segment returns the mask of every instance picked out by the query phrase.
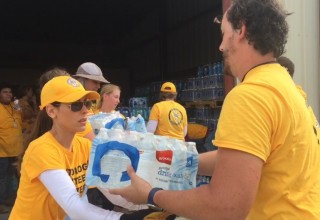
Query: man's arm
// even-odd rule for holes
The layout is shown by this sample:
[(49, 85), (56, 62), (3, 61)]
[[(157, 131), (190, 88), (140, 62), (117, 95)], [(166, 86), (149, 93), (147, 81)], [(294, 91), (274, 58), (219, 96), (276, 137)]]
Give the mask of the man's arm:
[(218, 150), (214, 151), (212, 151), (199, 154), (199, 158), (198, 173), (200, 175), (210, 176), (213, 174), (215, 165), (216, 163), (217, 154)]
[(216, 164), (211, 182), (206, 186), (186, 191), (159, 191), (155, 196), (154, 200), (156, 204), (170, 212), (193, 219), (199, 219), (203, 220), (208, 219), (245, 219), (255, 198), (259, 183), (263, 161), (257, 157), (241, 151), (226, 149), (222, 148), (218, 150)]
[[(238, 220), (245, 219), (248, 214), (256, 195), (260, 179), (261, 171), (263, 165), (263, 161), (257, 157), (247, 153), (235, 150), (221, 148), (217, 151), (214, 173), (213, 173), (211, 182), (207, 185), (189, 190), (181, 191), (174, 191), (162, 190), (155, 193), (154, 202), (160, 207), (175, 214), (193, 219), (198, 219), (202, 220), (211, 219), (236, 219)], [(112, 193), (119, 194), (128, 200), (137, 203), (145, 203), (150, 190), (150, 185), (134, 174), (134, 172), (131, 168), (129, 172), (132, 179), (132, 185), (126, 188), (110, 190)]]

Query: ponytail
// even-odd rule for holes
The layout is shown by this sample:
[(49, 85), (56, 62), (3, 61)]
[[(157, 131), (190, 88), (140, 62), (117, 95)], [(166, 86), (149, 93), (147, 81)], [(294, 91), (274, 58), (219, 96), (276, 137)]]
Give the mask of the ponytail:
[(29, 144), (34, 140), (41, 136), (52, 128), (53, 123), (52, 118), (49, 117), (47, 113), (45, 108), (38, 112), (37, 117), (32, 130), (30, 134), (27, 138), (25, 144), (25, 150)]

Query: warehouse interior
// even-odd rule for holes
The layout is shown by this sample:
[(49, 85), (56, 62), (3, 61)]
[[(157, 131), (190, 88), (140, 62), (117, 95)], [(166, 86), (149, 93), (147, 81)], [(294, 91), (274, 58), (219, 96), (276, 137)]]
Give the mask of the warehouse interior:
[(214, 17), (222, 14), (222, 0), (217, 1), (207, 0), (196, 1), (192, 0), (142, 0), (138, 1), (122, 0), (72, 1), (62, 1), (46, 2), (38, 0), (32, 2), (22, 1), (18, 4), (14, 4), (10, 1), (2, 2), (1, 24), (2, 28), (1, 40), (2, 44), (1, 63), (0, 70), (2, 81), (8, 81), (14, 84), (36, 84), (39, 76), (48, 69), (56, 66), (66, 68), (72, 75), (82, 62), (94, 62), (100, 67), (108, 80), (122, 87), (122, 97), (126, 99), (133, 96), (136, 87), (156, 81), (181, 79), (195, 76), (199, 66), (221, 61), (221, 55), (218, 48), (221, 39), (220, 26), (213, 23)]

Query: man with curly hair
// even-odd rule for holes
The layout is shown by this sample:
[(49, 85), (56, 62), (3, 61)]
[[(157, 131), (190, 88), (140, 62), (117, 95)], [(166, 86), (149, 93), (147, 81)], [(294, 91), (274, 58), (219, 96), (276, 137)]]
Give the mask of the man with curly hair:
[(299, 93), (287, 71), (276, 62), (276, 58), (282, 55), (287, 39), (288, 25), (285, 19), (288, 14), (282, 9), (277, 0), (233, 0), (231, 5), (224, 15), (221, 24), (221, 29), (223, 38), (219, 49), (223, 54), (226, 73), (231, 74), (241, 82), (225, 98), (213, 144), (218, 147), (217, 151), (204, 153), (199, 156), (199, 175), (212, 175), (212, 179), (208, 185), (185, 191), (171, 191), (155, 188), (135, 174), (132, 168), (127, 168), (132, 181), (130, 186), (122, 189), (113, 189), (111, 193), (120, 194), (128, 200), (137, 203), (149, 203), (154, 204), (170, 212), (193, 219), (235, 219), (239, 220), (282, 219), (298, 220), (303, 219), (313, 220), (320, 219), (320, 151), (309, 114), (303, 98)]

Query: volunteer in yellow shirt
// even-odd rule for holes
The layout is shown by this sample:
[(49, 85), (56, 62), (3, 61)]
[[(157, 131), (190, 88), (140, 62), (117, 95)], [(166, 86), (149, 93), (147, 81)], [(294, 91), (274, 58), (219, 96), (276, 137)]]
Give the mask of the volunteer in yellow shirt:
[[(50, 80), (55, 77), (60, 76), (70, 76), (70, 74), (65, 70), (64, 69), (55, 67), (47, 71), (41, 75), (39, 81), (40, 89)], [(91, 126), (89, 122), (87, 122), (86, 126), (84, 131), (77, 132), (76, 135), (81, 136), (79, 137), (84, 137), (92, 141), (94, 138), (94, 134)], [(93, 114), (92, 109), (91, 109), (88, 114), (89, 115)], [(34, 134), (30, 135), (33, 136), (34, 136)], [(91, 90), (93, 89), (89, 89), (87, 90)], [(94, 107), (94, 102), (93, 105)], [(95, 91), (94, 89), (93, 91)]]
[(21, 112), (14, 108), (12, 101), (13, 96), (10, 84), (0, 83), (0, 213), (4, 213), (9, 211), (8, 207), (4, 206), (7, 202), (10, 196), (11, 191), (11, 179), (16, 169), (12, 165), (17, 159), (17, 157), (21, 154), (23, 147), (22, 126), (21, 117)]
[(252, 220), (279, 219), (302, 220), (300, 219), (320, 220), (320, 149), (313, 127), (314, 122), (311, 118), (305, 102), (288, 73), (276, 60), (284, 52), (288, 34), (288, 24), (285, 19), (288, 14), (277, 0), (233, 0), (230, 7), (226, 11), (221, 22), (222, 41), (219, 47), (224, 59), (224, 72), (237, 78), (241, 83), (233, 88), (227, 95), (223, 104), (213, 144), (218, 147), (218, 150), (204, 153), (199, 155), (199, 165), (198, 174), (203, 175), (213, 175), (210, 183), (193, 189), (176, 191), (154, 188), (140, 177), (136, 175), (132, 167), (128, 167), (128, 173), (131, 179), (131, 185), (125, 188), (109, 190), (112, 193), (121, 195), (131, 202), (148, 202), (156, 205), (170, 212), (195, 220), (230, 219)]
[[(76, 132), (83, 131), (87, 122), (87, 116), (93, 100), (99, 99), (99, 94), (93, 91), (86, 91), (78, 81), (68, 76), (60, 76), (54, 78), (46, 83), (41, 92), (41, 103), (39, 117), (45, 117), (52, 123), (47, 123), (47, 131), (43, 135), (31, 142), (25, 153), (22, 164), (21, 173), (21, 178), (16, 201), (9, 218), (11, 220), (37, 219), (56, 220), (63, 220), (67, 215), (72, 219), (119, 219), (122, 214), (120, 213), (105, 210), (88, 203), (84, 195), (85, 187), (85, 177), (90, 153), (91, 143), (89, 140), (75, 135)], [(39, 126), (36, 120), (35, 126)]]
[[(272, 216), (282, 219), (288, 218), (293, 219), (315, 219), (316, 215), (320, 216), (320, 159), (320, 149), (317, 145), (316, 137), (312, 128), (312, 121), (302, 98), (287, 72), (280, 65), (275, 63), (256, 67), (247, 73), (242, 83), (232, 90), (225, 99), (223, 109), (220, 116), (214, 144), (220, 148), (225, 148), (243, 151), (251, 154), (261, 159), (264, 163), (256, 196), (249, 213), (248, 219), (267, 219)], [(245, 103), (244, 99), (250, 100)]]
[(181, 105), (175, 101), (177, 94), (175, 85), (171, 82), (166, 82), (161, 86), (160, 93), (160, 97), (161, 101), (153, 105), (150, 113), (149, 120), (147, 126), (147, 131), (153, 133), (157, 135), (166, 136), (182, 140), (184, 140), (187, 133), (187, 116), (185, 108)]

